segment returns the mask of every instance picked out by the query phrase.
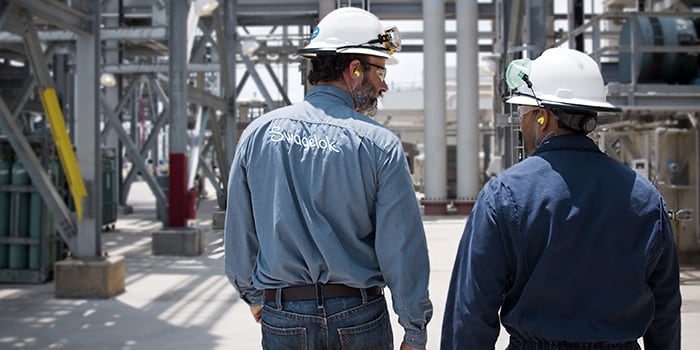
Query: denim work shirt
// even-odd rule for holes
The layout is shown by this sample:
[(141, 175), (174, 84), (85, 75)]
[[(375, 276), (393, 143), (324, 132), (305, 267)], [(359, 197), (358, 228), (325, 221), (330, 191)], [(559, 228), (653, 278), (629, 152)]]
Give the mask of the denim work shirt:
[(427, 338), (426, 326), (433, 312), (428, 293), (429, 265), (426, 240), (419, 208), (402, 145), (397, 136), (377, 122), (354, 111), (354, 100), (347, 92), (333, 86), (316, 86), (309, 91), (304, 102), (274, 110), (253, 121), (242, 134), (230, 171), (225, 226), (225, 273), (245, 301), (253, 306), (263, 304), (263, 290), (320, 283), (344, 284), (356, 288), (386, 286), (390, 287), (394, 308), (406, 333), (405, 341), (415, 346), (424, 346)]
[(663, 198), (650, 182), (621, 163), (603, 154), (591, 139), (578, 135), (566, 135), (553, 138), (541, 145), (533, 155), (490, 180), (480, 193), (463, 233), (452, 275), (442, 330), (442, 349), (493, 349), (499, 333), (499, 308), (502, 323), (510, 335), (510, 349), (581, 349), (580, 343), (588, 343), (586, 348), (604, 349), (619, 344), (615, 349), (639, 348), (635, 341), (643, 336), (646, 349), (680, 349), (680, 312), (679, 267), (673, 232)]

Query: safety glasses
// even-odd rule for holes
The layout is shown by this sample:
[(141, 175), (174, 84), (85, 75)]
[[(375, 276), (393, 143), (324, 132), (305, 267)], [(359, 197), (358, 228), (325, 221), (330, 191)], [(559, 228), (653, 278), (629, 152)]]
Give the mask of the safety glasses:
[(368, 62), (361, 62), (363, 63), (376, 68), (375, 70), (380, 80), (380, 81), (384, 82), (386, 77), (386, 67), (378, 65)]
[(517, 109), (517, 111), (521, 121), (526, 117), (529, 113), (538, 111), (540, 109), (538, 108), (531, 108), (520, 106)]

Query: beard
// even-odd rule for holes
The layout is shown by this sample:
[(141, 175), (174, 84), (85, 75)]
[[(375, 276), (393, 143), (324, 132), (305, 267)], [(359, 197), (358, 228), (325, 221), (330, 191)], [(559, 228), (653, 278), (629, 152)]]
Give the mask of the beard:
[(360, 113), (364, 115), (369, 117), (373, 117), (377, 113), (378, 103), (378, 99), (380, 95), (377, 91), (366, 78), (359, 87), (354, 90), (353, 97), (355, 101), (355, 110)]

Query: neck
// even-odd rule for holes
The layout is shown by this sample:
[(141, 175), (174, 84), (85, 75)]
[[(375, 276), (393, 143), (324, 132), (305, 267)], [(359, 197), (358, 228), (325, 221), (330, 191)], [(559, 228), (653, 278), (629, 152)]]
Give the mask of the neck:
[(341, 89), (349, 93), (350, 92), (350, 88), (346, 82), (342, 79), (337, 79), (339, 80), (331, 81), (327, 81), (319, 82), (314, 85), (321, 86), (333, 86)]

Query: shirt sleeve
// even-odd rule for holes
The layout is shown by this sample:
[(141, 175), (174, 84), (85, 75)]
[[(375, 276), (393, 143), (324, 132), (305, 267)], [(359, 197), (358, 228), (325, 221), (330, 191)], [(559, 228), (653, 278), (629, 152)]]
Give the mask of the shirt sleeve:
[(427, 341), (426, 326), (432, 316), (433, 309), (428, 293), (429, 274), (430, 270), (426, 239), (421, 216), (405, 156), (399, 142), (379, 170), (376, 208), (376, 234), (375, 249), (382, 274), (391, 292), (394, 310), (398, 315), (400, 324), (405, 330), (404, 342), (414, 347), (424, 348)]
[(253, 272), (259, 247), (254, 223), (250, 192), (247, 183), (247, 175), (245, 165), (245, 144), (241, 142), (234, 157), (229, 177), (225, 223), (224, 228), (224, 251), (225, 259), (224, 266), (226, 276), (239, 293), (242, 299), (249, 305), (263, 305), (263, 291), (256, 289), (253, 285)]
[(479, 195), (465, 227), (460, 241), (449, 287), (442, 328), (441, 349), (494, 349), (500, 329), (500, 323), (498, 312), (502, 304), (504, 294), (508, 287), (509, 271), (503, 239), (504, 235), (502, 231), (506, 225), (500, 223), (497, 208), (514, 208), (509, 205), (495, 204), (494, 191), (506, 191), (492, 179)]
[(655, 316), (650, 326), (643, 337), (645, 349), (680, 349), (680, 317), (681, 299), (679, 282), (679, 266), (673, 231), (667, 212), (665, 204), (661, 199), (659, 224), (660, 231), (651, 250), (651, 266), (648, 278), (648, 284), (654, 294), (655, 304)]

